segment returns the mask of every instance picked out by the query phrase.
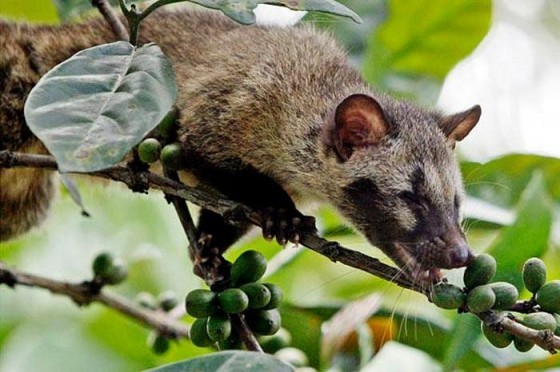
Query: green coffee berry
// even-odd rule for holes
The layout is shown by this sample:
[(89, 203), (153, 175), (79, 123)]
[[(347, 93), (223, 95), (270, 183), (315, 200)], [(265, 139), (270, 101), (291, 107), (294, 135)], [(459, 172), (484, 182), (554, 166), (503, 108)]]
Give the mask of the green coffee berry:
[(554, 280), (544, 285), (540, 288), (536, 294), (536, 302), (540, 305), (541, 309), (548, 312), (560, 314), (560, 280)]
[(457, 309), (464, 305), (466, 301), (466, 295), (462, 289), (454, 285), (445, 283), (442, 283), (435, 286), (431, 295), (431, 299), (434, 304), (439, 307), (445, 309)]
[(154, 332), (152, 333), (151, 333), (148, 339), (148, 343), (150, 347), (155, 354), (162, 354), (168, 351), (169, 347), (170, 347), (170, 343), (168, 339)]
[(513, 285), (509, 283), (505, 282), (496, 282), (488, 285), (492, 288), (496, 297), (495, 303), (492, 308), (494, 309), (505, 310), (511, 308), (516, 302), (519, 296), (517, 288)]
[(557, 325), (555, 317), (551, 314), (544, 312), (538, 312), (536, 313), (527, 314), (523, 319), (522, 324), (530, 328), (537, 330), (550, 330), (554, 332), (556, 329)]
[(486, 254), (480, 254), (468, 265), (464, 273), (464, 283), (467, 288), (472, 288), (489, 283), (491, 279), (492, 279), (496, 272), (496, 261), (494, 257), (490, 255)]
[(494, 306), (496, 299), (494, 292), (489, 285), (483, 285), (474, 288), (468, 293), (467, 298), (467, 305), (471, 312), (476, 313), (480, 313), (486, 311), (490, 309)]
[(533, 348), (534, 344), (532, 341), (514, 336), (513, 340), (514, 346), (519, 352), (527, 352)]
[(139, 144), (138, 149), (138, 155), (141, 161), (145, 163), (151, 163), (155, 162), (159, 159), (161, 151), (161, 144), (157, 139), (153, 138), (147, 138)]
[(221, 310), (227, 313), (240, 313), (247, 309), (249, 305), (249, 299), (247, 295), (241, 289), (237, 288), (229, 288), (218, 294), (218, 298)]
[(284, 328), (280, 328), (274, 335), (268, 336), (260, 336), (258, 339), (259, 343), (264, 351), (267, 353), (272, 354), (283, 348), (287, 347), (291, 344), (292, 340), (291, 334)]
[(241, 286), (240, 288), (247, 296), (249, 300), (249, 308), (253, 309), (257, 309), (262, 308), (269, 304), (271, 297), (271, 293), (269, 289), (265, 285), (258, 283), (248, 283)]
[(112, 265), (107, 272), (100, 276), (103, 282), (107, 284), (114, 285), (122, 283), (127, 277), (128, 273), (126, 266), (122, 261), (118, 259), (114, 259)]
[(203, 318), (207, 317), (211, 315), (216, 311), (217, 305), (217, 301), (215, 293), (211, 291), (203, 289), (197, 289), (190, 292), (187, 296), (185, 301), (186, 311), (191, 316), (198, 318)]
[(160, 155), (160, 160), (164, 166), (170, 169), (175, 170), (180, 170), (184, 168), (184, 158), (181, 146), (179, 143), (174, 143), (164, 146)]
[(136, 302), (141, 306), (148, 309), (155, 310), (157, 307), (156, 300), (153, 295), (147, 292), (141, 292), (137, 294), (136, 298)]
[(529, 258), (524, 264), (522, 271), (523, 281), (527, 289), (532, 293), (536, 293), (546, 282), (546, 267), (543, 261), (538, 258)]
[(272, 335), (276, 333), (280, 328), (281, 324), (281, 320), (280, 313), (275, 309), (270, 310), (257, 310), (246, 313), (246, 320), (251, 330), (260, 335)]
[(309, 364), (309, 360), (305, 353), (301, 350), (293, 347), (288, 347), (279, 350), (274, 354), (277, 358), (297, 368), (299, 367), (303, 367)]
[(235, 330), (233, 328), (229, 337), (223, 341), (219, 341), (219, 349), (222, 350), (240, 350), (243, 348), (243, 344), (238, 334)]
[(208, 318), (197, 318), (191, 326), (189, 333), (190, 338), (193, 344), (199, 347), (206, 347), (211, 345), (215, 342), (208, 337), (207, 326)]
[(490, 327), (483, 323), (482, 327), (483, 333), (490, 343), (497, 348), (504, 348), (510, 345), (513, 340), (513, 335), (507, 332), (498, 333), (493, 331)]
[(553, 314), (553, 315), (555, 318), (557, 325), (554, 333), (556, 336), (560, 336), (560, 315), (558, 314)]
[(219, 341), (223, 341), (229, 337), (231, 333), (232, 329), (231, 322), (228, 315), (223, 313), (215, 313), (208, 318), (207, 327), (206, 329), (209, 337), (211, 340), (219, 342)]
[(264, 310), (270, 310), (278, 308), (281, 304), (283, 299), (283, 293), (280, 287), (274, 284), (270, 283), (264, 283), (263, 285), (268, 289), (271, 295), (271, 297), (269, 303), (265, 306), (260, 309)]
[(111, 268), (113, 266), (113, 262), (114, 258), (109, 252), (104, 252), (97, 255), (94, 260), (92, 264), (92, 269), (95, 276), (100, 277), (104, 276)]
[(171, 310), (177, 306), (178, 305), (178, 301), (177, 297), (175, 293), (171, 291), (167, 291), (162, 293), (158, 296), (158, 305), (162, 310), (166, 311), (166, 312)]
[(177, 126), (176, 124), (177, 120), (177, 110), (174, 109), (169, 111), (159, 124), (158, 126), (160, 135), (166, 139), (174, 137)]
[(265, 257), (261, 253), (251, 250), (242, 253), (233, 264), (231, 268), (231, 281), (237, 286), (258, 281), (265, 273), (267, 264)]

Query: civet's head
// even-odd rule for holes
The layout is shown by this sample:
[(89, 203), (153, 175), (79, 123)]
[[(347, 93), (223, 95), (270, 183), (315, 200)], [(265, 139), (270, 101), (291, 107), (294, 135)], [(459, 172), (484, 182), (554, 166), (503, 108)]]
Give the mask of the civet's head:
[(356, 94), (346, 98), (338, 105), (333, 118), (323, 134), (324, 151), (342, 175), (343, 184), (338, 186), (337, 207), (372, 243), (380, 248), (411, 276), (421, 281), (436, 281), (440, 279), (439, 269), (466, 266), (472, 255), (460, 225), (461, 217), (460, 211), (464, 193), (460, 172), (452, 150), (456, 141), (462, 140), (478, 122), (482, 111), (478, 105), (456, 115), (444, 116), (435, 112), (423, 110), (408, 103), (381, 98), (377, 100), (368, 95)]

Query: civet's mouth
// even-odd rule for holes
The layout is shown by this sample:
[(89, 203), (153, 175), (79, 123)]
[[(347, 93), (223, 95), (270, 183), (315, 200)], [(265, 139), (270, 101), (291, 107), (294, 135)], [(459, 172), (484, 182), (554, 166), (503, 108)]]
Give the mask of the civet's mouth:
[(396, 242), (392, 244), (394, 248), (391, 257), (414, 282), (431, 283), (436, 283), (442, 280), (441, 270), (438, 268), (424, 266), (415, 256), (411, 254), (407, 245), (403, 243)]
[(441, 269), (448, 269), (466, 266), (470, 260), (474, 257), (467, 244), (462, 233), (453, 229), (447, 232), (447, 234), (417, 243), (412, 243), (394, 242), (391, 256), (400, 267), (415, 281), (432, 283), (439, 282), (442, 278)]

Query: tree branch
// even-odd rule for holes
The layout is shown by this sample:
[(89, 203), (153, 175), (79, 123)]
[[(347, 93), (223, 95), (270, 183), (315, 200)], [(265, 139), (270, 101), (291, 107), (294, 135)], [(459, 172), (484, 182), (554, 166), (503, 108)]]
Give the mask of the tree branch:
[[(197, 239), (197, 230), (185, 200), (175, 195), (165, 194), (166, 198), (170, 200), (174, 207), (190, 244), (189, 251), (189, 256), (196, 266), (195, 258), (197, 253), (201, 251)], [(249, 351), (264, 352), (253, 333), (248, 326), (244, 317), (239, 314), (230, 314), (229, 316), (234, 327), (239, 335), (241, 340)], [(179, 182), (179, 178), (176, 171), (172, 171), (164, 167), (164, 175), (175, 182)], [(208, 279), (210, 276), (208, 272), (202, 272), (202, 276), (206, 280), (206, 284), (210, 286), (211, 284)], [(221, 259), (220, 264), (227, 264), (220, 254)], [(202, 264), (199, 268), (204, 271)]]
[[(260, 227), (260, 219), (258, 213), (246, 206), (225, 198), (214, 190), (189, 187), (181, 183), (151, 172), (135, 172), (123, 165), (117, 165), (101, 171), (88, 173), (88, 175), (105, 178), (124, 183), (133, 190), (137, 189), (138, 184), (146, 184), (151, 188), (160, 190), (167, 194), (176, 196), (210, 210), (223, 216), (232, 223), (248, 221)], [(420, 286), (407, 277), (399, 270), (364, 254), (344, 247), (335, 242), (329, 241), (313, 234), (302, 234), (300, 241), (302, 245), (328, 258), (334, 262), (340, 262), (346, 265), (366, 272), (373, 275), (392, 282), (400, 287), (426, 294), (427, 289)], [(0, 168), (21, 167), (32, 167), (56, 170), (57, 166), (55, 159), (47, 155), (38, 155), (12, 152), (4, 150), (0, 152)]]
[(476, 314), (484, 323), (498, 332), (504, 331), (520, 338), (529, 340), (552, 354), (556, 354), (558, 349), (560, 351), (560, 337), (555, 336), (551, 330), (535, 330), (527, 327), (519, 323), (513, 315), (505, 315), (501, 313), (493, 311), (488, 311), (480, 314)]
[[(160, 190), (167, 194), (186, 200), (222, 215), (232, 223), (247, 221), (260, 226), (260, 220), (257, 212), (252, 210), (246, 206), (227, 199), (214, 190), (189, 187), (181, 183), (148, 171), (136, 172), (120, 164), (101, 171), (90, 173), (88, 175), (105, 178), (124, 183), (133, 190), (138, 190), (138, 185), (146, 185), (151, 188)], [(398, 270), (362, 253), (343, 247), (337, 243), (326, 240), (314, 234), (303, 234), (300, 240), (301, 244), (332, 260), (363, 271), (394, 283), (400, 287), (428, 295), (429, 288), (423, 288), (412, 281)], [(551, 353), (555, 353), (560, 347), (560, 338), (555, 336), (550, 331), (538, 331), (528, 328), (509, 317), (500, 316), (497, 312), (489, 311), (484, 313), (476, 314), (482, 321), (493, 326), (497, 329), (508, 332), (516, 336), (528, 339)], [(57, 170), (57, 164), (53, 157), (45, 155), (35, 155), (5, 151), (0, 151), (0, 168), (23, 167), (31, 167)], [(110, 301), (94, 298), (95, 301), (113, 305)], [(73, 297), (70, 291), (69, 297), (80, 299), (80, 291)], [(11, 284), (3, 279), (0, 270), (0, 282)], [(156, 329), (163, 326), (157, 322), (153, 324)], [(55, 293), (67, 294), (63, 290)], [(519, 310), (517, 305), (513, 310)], [(161, 331), (167, 331), (164, 326)], [(133, 317), (138, 316), (131, 313)]]
[(125, 26), (121, 21), (116, 13), (108, 3), (107, 0), (91, 0), (92, 6), (96, 7), (107, 22), (111, 28), (114, 34), (121, 40), (128, 40), (129, 36)]
[(97, 302), (102, 304), (134, 319), (140, 323), (152, 328), (164, 336), (173, 339), (184, 338), (188, 338), (188, 327), (184, 324), (174, 319), (162, 312), (145, 309), (138, 306), (130, 300), (120, 296), (103, 290), (99, 291), (93, 290), (92, 282), (72, 283), (59, 281), (48, 278), (19, 271), (9, 267), (0, 261), (0, 285), (4, 284), (12, 288), (18, 285), (47, 289), (52, 293), (66, 296), (73, 300), (77, 305), (82, 306)]

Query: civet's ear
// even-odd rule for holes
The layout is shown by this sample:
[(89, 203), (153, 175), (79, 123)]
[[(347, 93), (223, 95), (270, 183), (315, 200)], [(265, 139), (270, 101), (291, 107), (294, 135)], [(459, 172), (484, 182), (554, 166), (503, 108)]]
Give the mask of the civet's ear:
[(444, 117), (440, 123), (440, 127), (452, 145), (454, 145), (456, 141), (460, 141), (467, 136), (479, 121), (481, 114), (481, 108), (478, 104), (471, 108), (462, 112)]
[(362, 94), (355, 94), (347, 97), (336, 108), (334, 119), (334, 128), (331, 129), (329, 142), (335, 152), (341, 161), (347, 161), (357, 149), (376, 145), (389, 131), (389, 124), (385, 117), (383, 110), (377, 101), (370, 96)]

